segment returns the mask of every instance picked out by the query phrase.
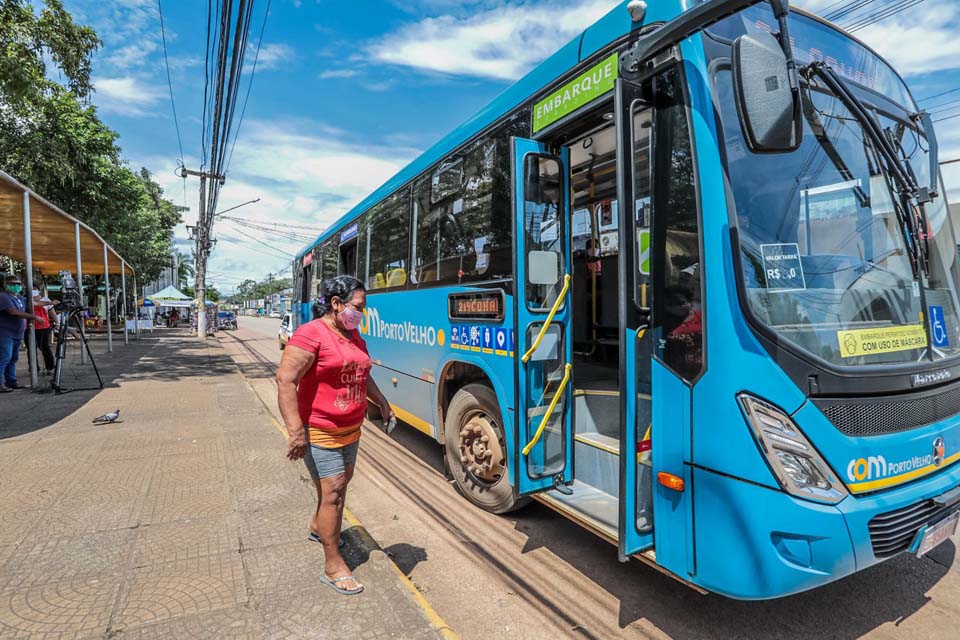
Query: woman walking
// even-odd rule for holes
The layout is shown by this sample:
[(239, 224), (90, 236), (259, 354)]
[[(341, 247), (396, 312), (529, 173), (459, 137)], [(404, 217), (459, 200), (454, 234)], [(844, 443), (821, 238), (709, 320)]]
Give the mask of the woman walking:
[(323, 544), (326, 569), (321, 580), (341, 594), (352, 595), (360, 593), (364, 588), (354, 577), (340, 554), (339, 545), (344, 502), (348, 484), (353, 475), (368, 397), (381, 408), (382, 414), (388, 419), (393, 417), (393, 410), (370, 376), (371, 361), (364, 341), (357, 330), (362, 320), (366, 302), (366, 293), (362, 282), (350, 276), (339, 276), (324, 281), (321, 291), (322, 297), (314, 306), (314, 320), (301, 326), (289, 339), (277, 373), (278, 403), (289, 437), (287, 457), (292, 460), (303, 459), (316, 486), (318, 503), (310, 523), (309, 538)]

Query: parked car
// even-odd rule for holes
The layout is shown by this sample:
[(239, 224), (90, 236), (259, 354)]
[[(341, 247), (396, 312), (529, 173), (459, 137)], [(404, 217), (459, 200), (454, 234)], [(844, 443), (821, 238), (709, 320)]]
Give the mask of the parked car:
[(238, 329), (238, 324), (236, 316), (233, 312), (221, 311), (218, 314), (218, 328), (224, 330), (234, 330)]
[(271, 311), (268, 317), (278, 319), (282, 318), (280, 312), (275, 310), (276, 311)]
[(287, 343), (293, 331), (291, 314), (288, 313), (283, 315), (280, 328), (278, 334), (279, 347), (281, 351), (284, 350)]

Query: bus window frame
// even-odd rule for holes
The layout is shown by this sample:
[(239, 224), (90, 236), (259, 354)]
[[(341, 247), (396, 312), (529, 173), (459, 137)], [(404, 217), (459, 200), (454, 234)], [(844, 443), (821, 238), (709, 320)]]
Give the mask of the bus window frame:
[[(650, 78), (656, 85), (667, 72), (675, 72), (683, 105), (690, 150), (690, 160), (692, 167), (692, 183), (698, 230), (698, 247), (700, 262), (699, 268), (702, 334), (701, 339), (701, 364), (697, 375), (687, 379), (661, 358), (657, 349), (653, 350), (652, 357), (691, 389), (705, 376), (709, 368), (709, 348), (707, 284), (708, 275), (706, 267), (704, 212), (699, 157), (691, 92), (682, 57), (660, 69)], [(665, 213), (658, 214), (655, 185), (657, 181), (656, 164), (654, 156), (651, 161), (651, 296), (653, 301), (657, 300), (656, 280), (652, 276), (658, 264), (656, 251), (654, 226)], [(656, 133), (661, 110), (654, 98), (651, 107), (653, 111), (651, 138), (651, 147), (656, 154)], [(656, 307), (651, 306), (650, 326), (656, 337), (658, 328)], [(712, 97), (708, 107), (714, 110), (714, 115), (718, 117)], [(640, 306), (635, 296), (631, 296), (636, 307)], [(635, 219), (631, 228), (636, 235)], [(653, 89), (654, 97), (659, 93), (654, 85)], [(666, 251), (665, 244), (662, 250)]]
[[(559, 156), (541, 153), (529, 153), (523, 155), (521, 159), (523, 176), (526, 176), (526, 164), (529, 158), (541, 158), (553, 161), (557, 164), (559, 170), (557, 174), (560, 179), (560, 184), (557, 190), (559, 195), (557, 206), (557, 216), (560, 227), (558, 231), (558, 237), (563, 238), (568, 231), (568, 226), (564, 212), (564, 206), (568, 197), (563, 188), (563, 178), (564, 164)], [(563, 281), (563, 276), (567, 273), (570, 266), (565, 252), (562, 248), (558, 253), (561, 259), (559, 280), (553, 286), (559, 286)], [(547, 313), (552, 309), (553, 303), (542, 307), (530, 307), (530, 300), (524, 294), (524, 303), (529, 311), (537, 313)], [(524, 281), (522, 285), (525, 292), (530, 285), (526, 277), (529, 272), (529, 250), (523, 255), (524, 263)], [(565, 310), (567, 301), (565, 298), (557, 310)], [(526, 184), (520, 187), (522, 195), (526, 196)], [(513, 190), (517, 191), (518, 187), (516, 184)], [(516, 252), (514, 244), (511, 251)], [(526, 220), (523, 226), (526, 230)], [(513, 276), (516, 278), (516, 271)]]

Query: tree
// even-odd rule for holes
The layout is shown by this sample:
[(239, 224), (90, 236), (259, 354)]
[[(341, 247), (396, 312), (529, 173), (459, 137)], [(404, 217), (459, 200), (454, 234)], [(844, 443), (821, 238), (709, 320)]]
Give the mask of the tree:
[(177, 275), (178, 282), (176, 286), (182, 290), (195, 275), (195, 267), (193, 257), (182, 253), (178, 250), (175, 250), (173, 256), (173, 262)]
[[(172, 230), (180, 221), (180, 211), (168, 200), (145, 168), (135, 173), (123, 161), (116, 134), (99, 120), (95, 107), (88, 103), (91, 86), (91, 57), (101, 43), (91, 28), (75, 24), (59, 0), (48, 0), (38, 16), (27, 0), (1, 0), (0, 5), (0, 167), (72, 215), (91, 226), (134, 267), (142, 283), (156, 278), (168, 264)], [(55, 82), (48, 61), (54, 64), (65, 84)]]

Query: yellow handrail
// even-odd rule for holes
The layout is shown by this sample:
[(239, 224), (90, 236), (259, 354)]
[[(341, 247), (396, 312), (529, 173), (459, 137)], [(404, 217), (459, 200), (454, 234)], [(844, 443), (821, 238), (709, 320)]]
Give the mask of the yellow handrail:
[(555, 394), (548, 407), (534, 436), (522, 451), (523, 455), (527, 456), (532, 448), (540, 439), (549, 419), (552, 414), (570, 379), (572, 370), (572, 364), (566, 363), (564, 376)]
[(551, 324), (555, 315), (559, 309), (569, 289), (571, 278), (570, 274), (564, 275), (564, 285), (559, 294), (552, 308), (532, 345), (528, 351), (523, 355), (521, 359), (523, 363), (527, 363), (532, 355), (538, 348), (547, 330)]

